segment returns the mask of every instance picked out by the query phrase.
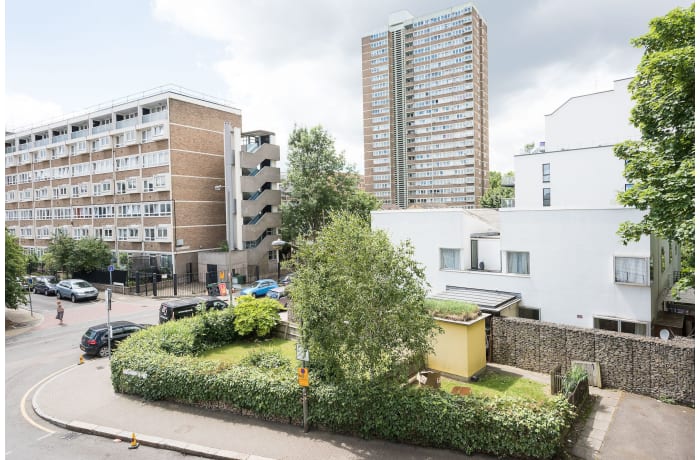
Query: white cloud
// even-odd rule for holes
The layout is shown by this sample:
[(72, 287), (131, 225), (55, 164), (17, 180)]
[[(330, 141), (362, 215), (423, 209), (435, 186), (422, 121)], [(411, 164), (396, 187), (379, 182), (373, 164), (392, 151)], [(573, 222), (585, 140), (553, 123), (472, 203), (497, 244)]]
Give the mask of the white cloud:
[(633, 73), (622, 73), (614, 65), (620, 53), (614, 50), (587, 66), (581, 66), (581, 62), (569, 61), (562, 61), (550, 64), (535, 71), (532, 80), (536, 83), (505, 95), (499, 95), (503, 102), (500, 110), (492, 115), (490, 121), (490, 169), (503, 172), (513, 169), (513, 156), (519, 153), (521, 148), (527, 143), (545, 141), (545, 115), (550, 114), (571, 97), (612, 89), (614, 80), (629, 77)]
[(27, 95), (19, 93), (8, 93), (5, 98), (6, 129), (10, 131), (29, 126), (39, 126), (47, 123), (62, 115), (64, 111), (59, 105), (53, 102), (39, 100)]

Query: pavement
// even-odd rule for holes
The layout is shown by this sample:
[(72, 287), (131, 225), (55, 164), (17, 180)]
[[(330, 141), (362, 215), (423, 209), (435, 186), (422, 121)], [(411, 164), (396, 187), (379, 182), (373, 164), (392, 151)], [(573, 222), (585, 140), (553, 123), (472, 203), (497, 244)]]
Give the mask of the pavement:
[[(33, 395), (32, 406), (36, 414), (57, 426), (74, 431), (129, 441), (134, 433), (140, 444), (214, 459), (244, 459), (251, 460), (276, 459), (305, 460), (370, 458), (445, 459), (466, 458), (459, 452), (424, 448), (376, 440), (367, 440), (315, 430), (305, 434), (300, 427), (269, 422), (225, 412), (180, 405), (174, 403), (145, 401), (140, 398), (115, 393), (111, 385), (109, 361), (105, 358), (86, 360), (84, 365), (74, 365), (45, 381)], [(570, 457), (584, 459), (695, 459), (694, 409), (665, 403), (654, 399), (621, 391), (590, 387), (593, 403), (589, 416), (572, 435), (567, 449)], [(6, 335), (41, 327), (41, 318), (31, 317), (28, 311), (6, 309)], [(550, 376), (504, 365), (488, 364), (495, 368), (547, 384)], [(8, 319), (20, 327), (7, 330)], [(138, 299), (142, 302), (159, 303), (160, 299)], [(138, 303), (137, 299), (122, 299), (126, 303)], [(475, 455), (469, 458), (493, 458)]]

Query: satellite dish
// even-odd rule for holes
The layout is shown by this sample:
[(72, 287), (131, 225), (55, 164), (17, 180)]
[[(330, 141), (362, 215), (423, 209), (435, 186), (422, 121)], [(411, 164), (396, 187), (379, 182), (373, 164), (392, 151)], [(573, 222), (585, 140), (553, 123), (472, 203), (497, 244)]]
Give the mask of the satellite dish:
[(661, 329), (659, 333), (659, 337), (664, 340), (668, 340), (670, 337), (670, 331), (667, 329)]

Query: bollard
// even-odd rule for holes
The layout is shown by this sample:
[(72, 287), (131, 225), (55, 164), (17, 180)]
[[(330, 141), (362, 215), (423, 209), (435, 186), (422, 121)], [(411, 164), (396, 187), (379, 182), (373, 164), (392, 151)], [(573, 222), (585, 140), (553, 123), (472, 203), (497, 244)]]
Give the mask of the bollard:
[(135, 433), (132, 432), (132, 437), (131, 442), (128, 448), (130, 449), (134, 449), (138, 448), (140, 444), (137, 442), (136, 438)]

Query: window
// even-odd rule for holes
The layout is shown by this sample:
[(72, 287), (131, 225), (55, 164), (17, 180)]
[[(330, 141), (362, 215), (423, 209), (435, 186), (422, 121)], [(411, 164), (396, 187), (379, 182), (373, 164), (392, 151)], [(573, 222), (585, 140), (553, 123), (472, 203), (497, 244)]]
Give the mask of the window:
[(155, 239), (155, 228), (149, 227), (151, 228), (145, 228), (144, 231), (144, 241), (154, 241)]
[(460, 270), (460, 249), (454, 249), (440, 248), (440, 269), (447, 269)]
[(529, 252), (506, 252), (506, 261), (507, 273), (520, 274), (530, 274), (529, 265)]
[(547, 163), (542, 165), (542, 182), (545, 183), (549, 183), (550, 181), (550, 165), (551, 164)]
[(646, 336), (647, 334), (648, 327), (647, 323), (639, 322), (631, 320), (626, 320), (614, 318), (594, 317), (594, 328), (597, 329), (606, 330), (616, 332), (628, 333), (638, 335)]
[(540, 320), (540, 309), (534, 308), (524, 307), (520, 306), (518, 309), (518, 317), (523, 318), (535, 320)]
[(126, 143), (132, 143), (136, 141), (136, 131), (134, 130), (129, 131), (125, 132), (125, 139)]
[(551, 206), (551, 189), (549, 188), (543, 188), (543, 207), (547, 207)]
[(158, 136), (162, 136), (164, 132), (164, 126), (162, 125), (158, 125), (153, 128), (154, 136), (154, 137)]
[(643, 285), (645, 286), (649, 284), (649, 273), (648, 258), (636, 257), (620, 257), (616, 256), (614, 259), (615, 271), (615, 283), (621, 283)]

